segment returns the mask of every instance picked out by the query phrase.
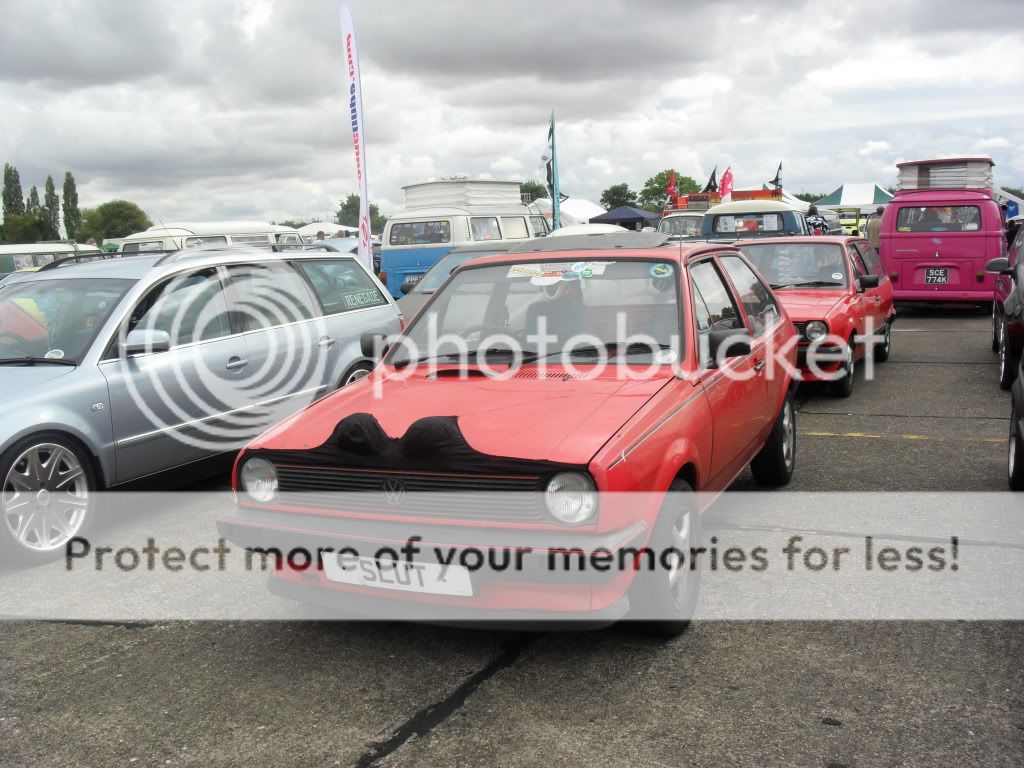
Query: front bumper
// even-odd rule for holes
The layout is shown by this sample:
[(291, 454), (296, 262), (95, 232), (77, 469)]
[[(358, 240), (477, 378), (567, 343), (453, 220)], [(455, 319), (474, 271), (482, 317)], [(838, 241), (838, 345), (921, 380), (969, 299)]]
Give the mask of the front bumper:
[[(623, 529), (599, 533), (589, 529), (545, 530), (464, 525), (435, 525), (361, 519), (324, 514), (288, 512), (240, 505), (217, 520), (219, 534), (232, 543), (261, 554), (270, 552), (270, 591), (301, 601), (314, 603), (365, 616), (395, 618), (399, 611), (402, 618), (440, 623), (509, 621), (516, 623), (575, 621), (605, 623), (619, 619), (629, 610), (628, 590), (636, 574), (630, 569), (597, 570), (587, 565), (592, 554), (628, 557), (628, 550), (644, 546), (649, 534), (645, 522), (636, 522)], [(289, 552), (310, 553), (314, 562), (344, 548), (357, 551), (359, 557), (385, 557), (379, 551), (400, 552), (413, 536), (417, 538), (416, 562), (440, 562), (436, 552), (456, 553), (453, 562), (458, 563), (462, 552), (471, 549), (494, 554), (499, 562), (504, 556), (517, 566), (504, 569), (482, 568), (471, 573), (474, 595), (466, 597), (396, 591), (329, 581), (321, 567), (289, 568)]]
[[(798, 346), (797, 353), (797, 364), (799, 368), (800, 381), (807, 382), (833, 381), (837, 376), (846, 354), (845, 348), (828, 345), (821, 345), (811, 352), (810, 345), (805, 343)], [(817, 361), (816, 369), (810, 365), (811, 361)]]

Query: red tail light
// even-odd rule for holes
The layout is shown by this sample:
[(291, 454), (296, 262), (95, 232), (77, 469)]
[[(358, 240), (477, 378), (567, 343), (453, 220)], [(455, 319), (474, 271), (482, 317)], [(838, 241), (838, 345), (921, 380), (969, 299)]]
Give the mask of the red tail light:
[(898, 273), (896, 272), (891, 272), (890, 275), (890, 279), (895, 282), (896, 281), (898, 277)]

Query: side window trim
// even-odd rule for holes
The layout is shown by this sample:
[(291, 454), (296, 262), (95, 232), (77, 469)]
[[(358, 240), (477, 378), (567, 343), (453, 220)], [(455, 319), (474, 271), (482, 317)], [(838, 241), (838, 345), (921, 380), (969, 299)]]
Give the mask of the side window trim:
[(746, 307), (739, 297), (739, 293), (721, 259), (726, 256), (736, 255), (728, 252), (716, 252), (713, 256), (717, 272), (722, 280), (737, 311), (739, 317), (742, 317), (744, 328), (751, 336), (755, 342), (759, 337), (755, 336), (752, 323), (748, 315)]

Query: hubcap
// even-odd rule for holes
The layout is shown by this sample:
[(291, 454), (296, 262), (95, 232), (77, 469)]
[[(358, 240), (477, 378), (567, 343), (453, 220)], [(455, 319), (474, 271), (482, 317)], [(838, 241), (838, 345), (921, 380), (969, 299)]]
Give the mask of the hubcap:
[(1013, 476), (1016, 465), (1016, 453), (1017, 447), (1016, 428), (1017, 416), (1015, 408), (1012, 408), (1011, 413), (1010, 428), (1008, 450), (1008, 471), (1010, 476)]
[(691, 515), (686, 513), (680, 513), (673, 524), (670, 547), (678, 551), (671, 566), (668, 570), (669, 589), (674, 603), (678, 606), (684, 605), (687, 599), (690, 583), (695, 577), (695, 573), (690, 572), (688, 559), (690, 551), (691, 527)]
[(999, 335), (999, 353), (1000, 375), (1005, 376), (1009, 365), (1008, 354), (1006, 343), (1006, 332), (1005, 325), (1001, 325)]
[(350, 374), (346, 380), (344, 385), (346, 386), (358, 380), (367, 376), (371, 371), (361, 368), (354, 371)]
[(61, 445), (44, 443), (32, 446), (15, 459), (4, 480), (0, 501), (4, 523), (16, 542), (29, 550), (47, 552), (61, 547), (77, 534), (85, 520), (88, 509), (88, 483), (82, 464), (74, 453)]
[(887, 323), (885, 327), (884, 342), (884, 350), (887, 355), (890, 349), (891, 339), (891, 328)]
[(784, 462), (787, 468), (792, 467), (795, 450), (795, 427), (791, 404), (787, 401), (784, 406), (783, 415), (783, 456)]

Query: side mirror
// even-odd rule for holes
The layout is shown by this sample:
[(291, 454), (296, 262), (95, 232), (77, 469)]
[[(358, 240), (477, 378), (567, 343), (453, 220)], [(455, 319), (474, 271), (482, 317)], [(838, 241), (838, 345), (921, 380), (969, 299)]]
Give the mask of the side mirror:
[(410, 281), (406, 281), (401, 284), (400, 289), (401, 293), (408, 294), (413, 288), (415, 284)]
[(877, 275), (871, 274), (873, 275), (864, 275), (859, 278), (860, 286), (862, 291), (876, 288), (880, 285), (881, 278)]
[(383, 334), (371, 333), (363, 333), (360, 338), (360, 349), (363, 356), (369, 358), (376, 360), (381, 359), (388, 349), (387, 336)]
[(1007, 258), (1003, 257), (990, 260), (985, 266), (985, 271), (989, 273), (1010, 274), (1012, 271), (1009, 266), (1009, 261)]
[(168, 352), (171, 347), (171, 340), (169, 334), (163, 330), (137, 329), (129, 332), (121, 346), (121, 352), (123, 357), (132, 357), (146, 354)]
[(714, 366), (721, 361), (729, 358), (745, 356), (751, 354), (751, 339), (746, 330), (732, 329), (712, 330), (709, 335), (709, 346), (708, 351)]

